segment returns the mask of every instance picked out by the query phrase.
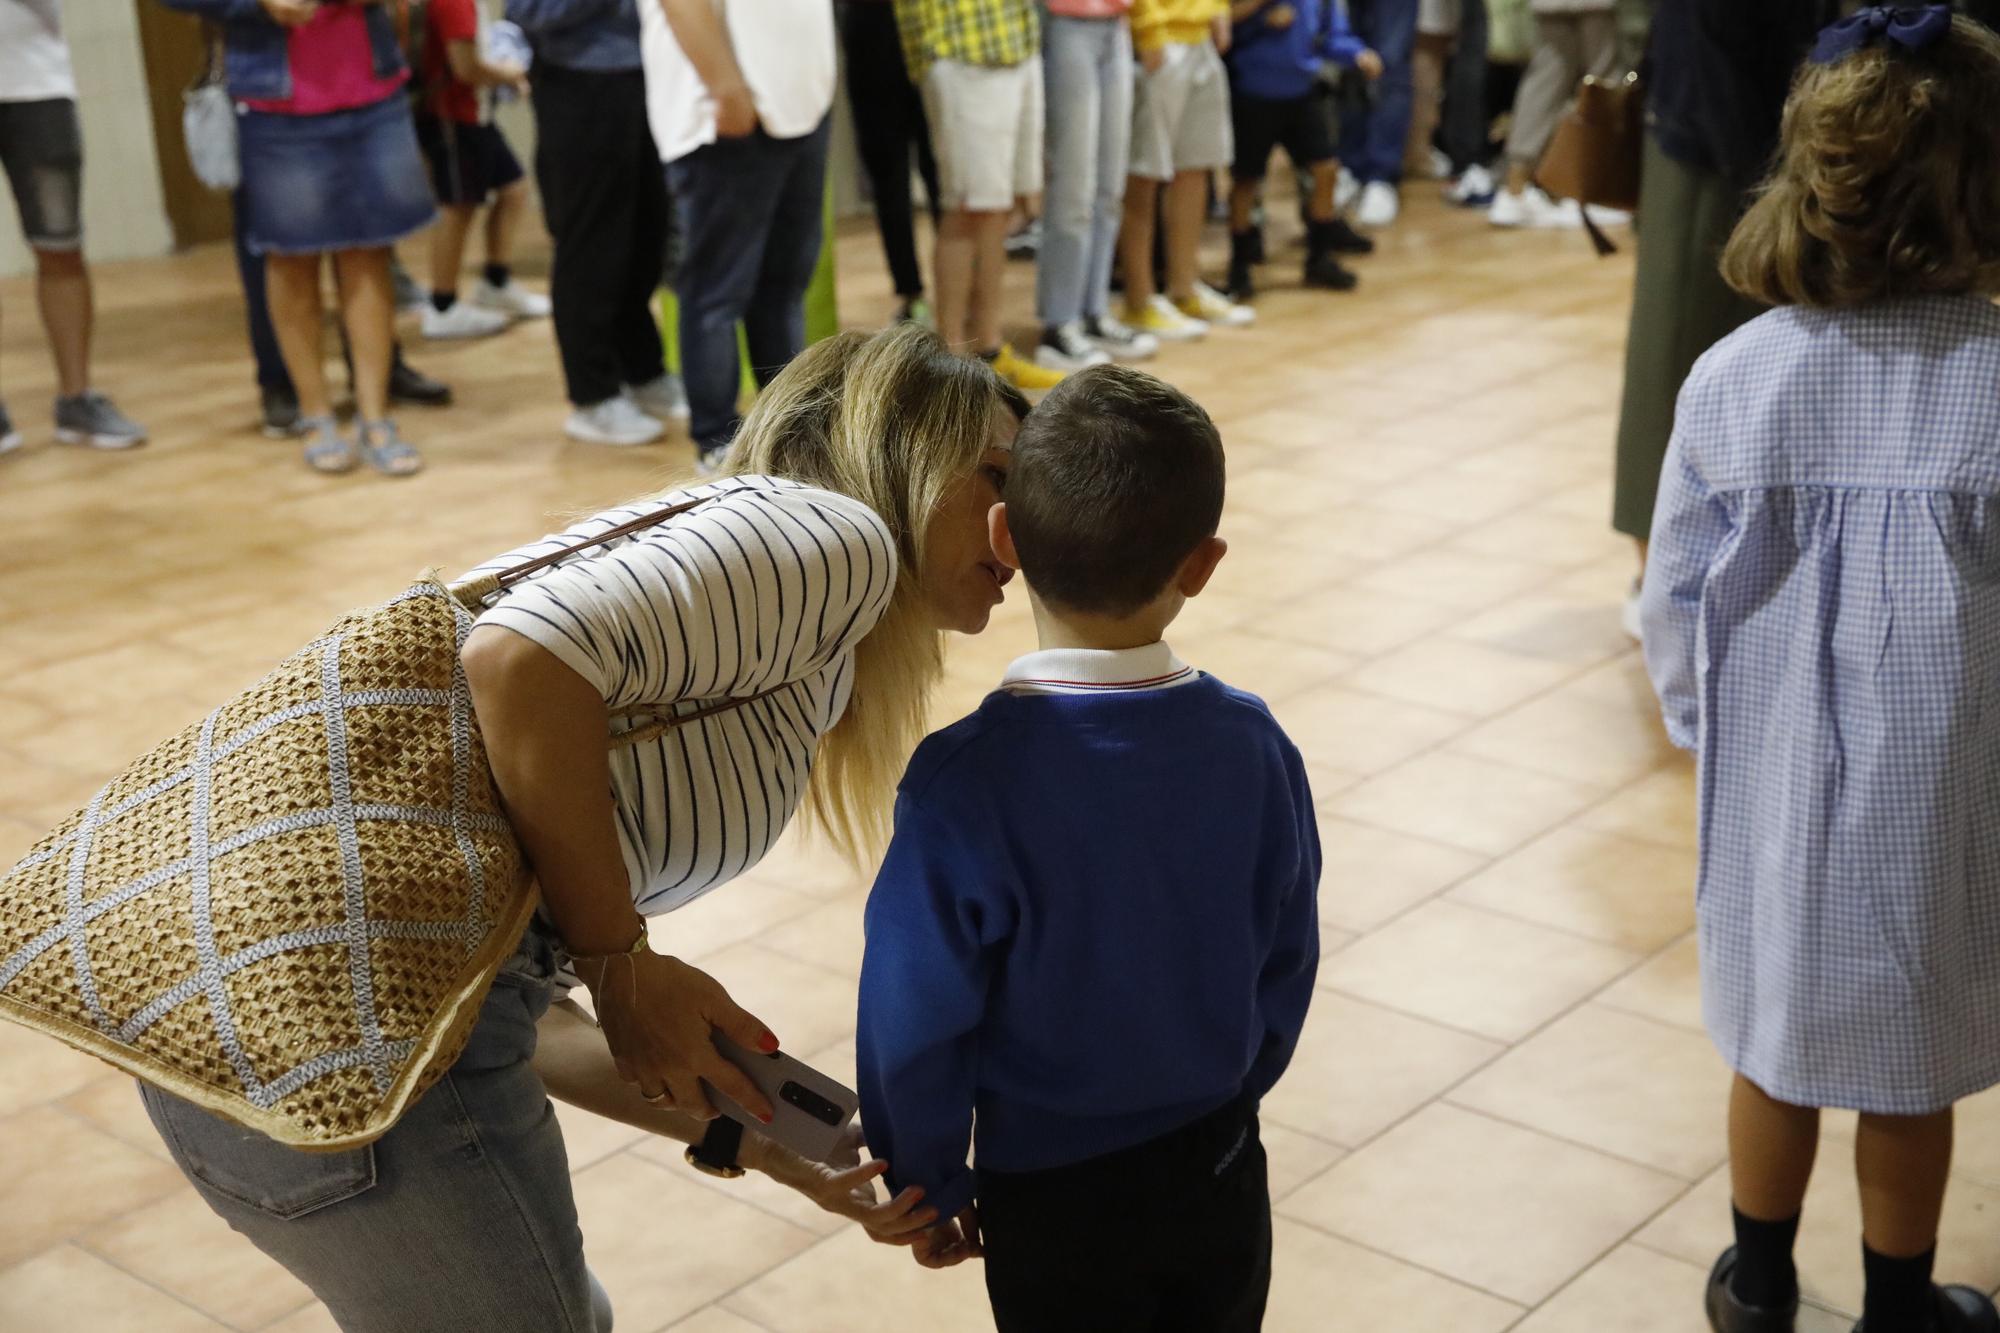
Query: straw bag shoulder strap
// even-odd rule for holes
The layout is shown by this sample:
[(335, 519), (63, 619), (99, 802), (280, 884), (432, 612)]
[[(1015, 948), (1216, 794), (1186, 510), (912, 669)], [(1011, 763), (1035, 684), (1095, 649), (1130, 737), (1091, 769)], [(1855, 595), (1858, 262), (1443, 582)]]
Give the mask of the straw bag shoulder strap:
[[(656, 526), (707, 503), (712, 497), (702, 497), (656, 510), (615, 526), (599, 535), (526, 562), (451, 585), (450, 591), (461, 606), (475, 614), (486, 607), (491, 599), (529, 577), (584, 552), (600, 548), (625, 537)], [(656, 719), (610, 738), (612, 748), (626, 748), (654, 740), (676, 728), (730, 713), (791, 688), (793, 682), (788, 681), (752, 695), (713, 702), (682, 713)], [(622, 711), (619, 716), (643, 716), (654, 711), (651, 706)]]

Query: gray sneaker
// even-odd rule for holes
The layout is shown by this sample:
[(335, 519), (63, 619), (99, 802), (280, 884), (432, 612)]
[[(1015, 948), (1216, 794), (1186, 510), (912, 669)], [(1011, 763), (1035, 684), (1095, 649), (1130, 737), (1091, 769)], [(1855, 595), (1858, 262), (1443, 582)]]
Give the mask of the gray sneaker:
[(23, 443), (23, 438), (13, 425), (4, 403), (0, 403), (0, 454), (5, 454), (20, 448)]
[(59, 397), (55, 404), (56, 437), (62, 443), (81, 444), (104, 450), (124, 450), (143, 444), (147, 438), (145, 429), (121, 413), (108, 397), (92, 389), (81, 394)]

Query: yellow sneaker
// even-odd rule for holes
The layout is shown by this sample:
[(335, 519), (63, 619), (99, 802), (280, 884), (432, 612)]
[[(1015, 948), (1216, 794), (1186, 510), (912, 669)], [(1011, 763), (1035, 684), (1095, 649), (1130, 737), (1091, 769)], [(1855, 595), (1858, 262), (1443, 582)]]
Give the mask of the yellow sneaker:
[(1194, 295), (1177, 307), (1183, 315), (1203, 321), (1211, 326), (1244, 327), (1254, 323), (1255, 313), (1251, 307), (1230, 301), (1225, 295), (1198, 281), (1194, 288)]
[(1003, 342), (997, 353), (989, 363), (1001, 378), (1024, 393), (1036, 393), (1046, 391), (1061, 383), (1067, 377), (1064, 372), (1046, 368), (1019, 356), (1009, 344)]
[(1199, 339), (1207, 333), (1208, 325), (1202, 319), (1190, 317), (1178, 309), (1165, 296), (1155, 295), (1142, 307), (1127, 306), (1122, 317), (1123, 322), (1132, 329), (1149, 334), (1161, 342), (1190, 341)]

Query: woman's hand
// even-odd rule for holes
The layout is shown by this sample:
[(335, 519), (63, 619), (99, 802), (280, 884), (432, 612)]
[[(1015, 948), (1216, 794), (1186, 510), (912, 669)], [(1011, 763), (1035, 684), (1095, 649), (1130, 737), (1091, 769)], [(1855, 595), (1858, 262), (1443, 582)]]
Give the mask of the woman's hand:
[(273, 21), (288, 29), (302, 26), (313, 19), (318, 7), (317, 0), (260, 0), (263, 9)]
[(636, 1085), (647, 1101), (707, 1121), (717, 1114), (700, 1084), (704, 1080), (767, 1124), (773, 1107), (744, 1072), (717, 1051), (712, 1036), (717, 1029), (747, 1049), (771, 1053), (779, 1048), (778, 1040), (762, 1022), (736, 1005), (716, 979), (676, 958), (645, 952), (579, 960), (579, 974), (591, 989), (600, 1026), (621, 1078)]
[(924, 1191), (916, 1187), (906, 1188), (892, 1199), (882, 1200), (874, 1183), (889, 1170), (884, 1161), (859, 1162), (861, 1141), (858, 1129), (851, 1129), (831, 1164), (811, 1161), (774, 1142), (754, 1133), (745, 1137), (742, 1153), (743, 1166), (761, 1171), (808, 1198), (823, 1209), (861, 1225), (877, 1243), (902, 1246), (915, 1245), (937, 1221), (937, 1209), (921, 1206)]

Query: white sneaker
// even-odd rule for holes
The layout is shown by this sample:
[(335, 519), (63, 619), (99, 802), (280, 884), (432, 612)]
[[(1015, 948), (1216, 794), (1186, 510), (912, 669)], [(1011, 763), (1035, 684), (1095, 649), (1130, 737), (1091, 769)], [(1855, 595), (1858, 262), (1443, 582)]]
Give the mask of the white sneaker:
[(1633, 215), (1626, 211), (1598, 205), (1589, 205), (1584, 209), (1591, 221), (1601, 228), (1630, 225)]
[(696, 471), (698, 475), (705, 478), (713, 478), (722, 474), (728, 464), (731, 452), (730, 446), (720, 445), (697, 450)]
[(1115, 358), (1128, 361), (1138, 361), (1148, 359), (1158, 353), (1159, 341), (1153, 334), (1139, 331), (1108, 314), (1086, 321), (1086, 332), (1092, 341)]
[(1357, 225), (1370, 228), (1383, 228), (1394, 224), (1400, 213), (1400, 201), (1397, 189), (1393, 184), (1381, 181), (1369, 182), (1362, 191), (1355, 215)]
[(640, 410), (630, 399), (620, 394), (587, 408), (576, 408), (565, 422), (565, 433), (571, 438), (579, 441), (620, 447), (642, 445), (658, 439), (664, 432), (664, 426), (659, 420)]
[(473, 301), (476, 306), (501, 313), (515, 319), (536, 319), (549, 317), (552, 311), (552, 304), (549, 297), (525, 289), (511, 281), (504, 286), (497, 287), (482, 279), (474, 291)]
[(669, 373), (664, 373), (647, 384), (624, 386), (625, 395), (642, 413), (662, 421), (689, 419), (691, 412), (684, 384), (679, 376)]
[(1450, 203), (1463, 207), (1477, 207), (1491, 204), (1497, 196), (1497, 184), (1490, 170), (1482, 165), (1475, 164), (1467, 169), (1447, 190), (1446, 197)]
[(1338, 173), (1336, 188), (1336, 211), (1342, 213), (1348, 211), (1362, 191), (1361, 182), (1349, 169), (1343, 166)]
[(443, 312), (432, 306), (424, 311), (420, 330), (427, 340), (448, 340), (471, 339), (493, 336), (506, 330), (511, 322), (508, 317), (494, 310), (482, 308), (462, 299)]
[(1501, 190), (1496, 193), (1488, 211), (1488, 223), (1494, 227), (1511, 229), (1532, 226), (1529, 196), (1536, 192), (1531, 189), (1520, 192)]
[(1641, 607), (1641, 580), (1635, 579), (1621, 609), (1621, 626), (1629, 638), (1636, 642), (1643, 642)]
[(1161, 343), (1199, 340), (1207, 334), (1209, 326), (1205, 321), (1185, 315), (1164, 295), (1155, 293), (1143, 307), (1127, 307), (1123, 321), (1136, 330), (1149, 334)]
[(1191, 300), (1178, 308), (1184, 316), (1199, 320), (1208, 325), (1237, 328), (1246, 327), (1254, 323), (1256, 316), (1253, 307), (1233, 302), (1223, 294), (1197, 280)]
[(1086, 335), (1081, 321), (1072, 321), (1046, 330), (1035, 351), (1035, 361), (1042, 368), (1070, 373), (1110, 363), (1113, 356)]
[(1434, 147), (1429, 152), (1426, 161), (1427, 173), (1432, 180), (1449, 180), (1452, 174), (1452, 160), (1449, 155)]

